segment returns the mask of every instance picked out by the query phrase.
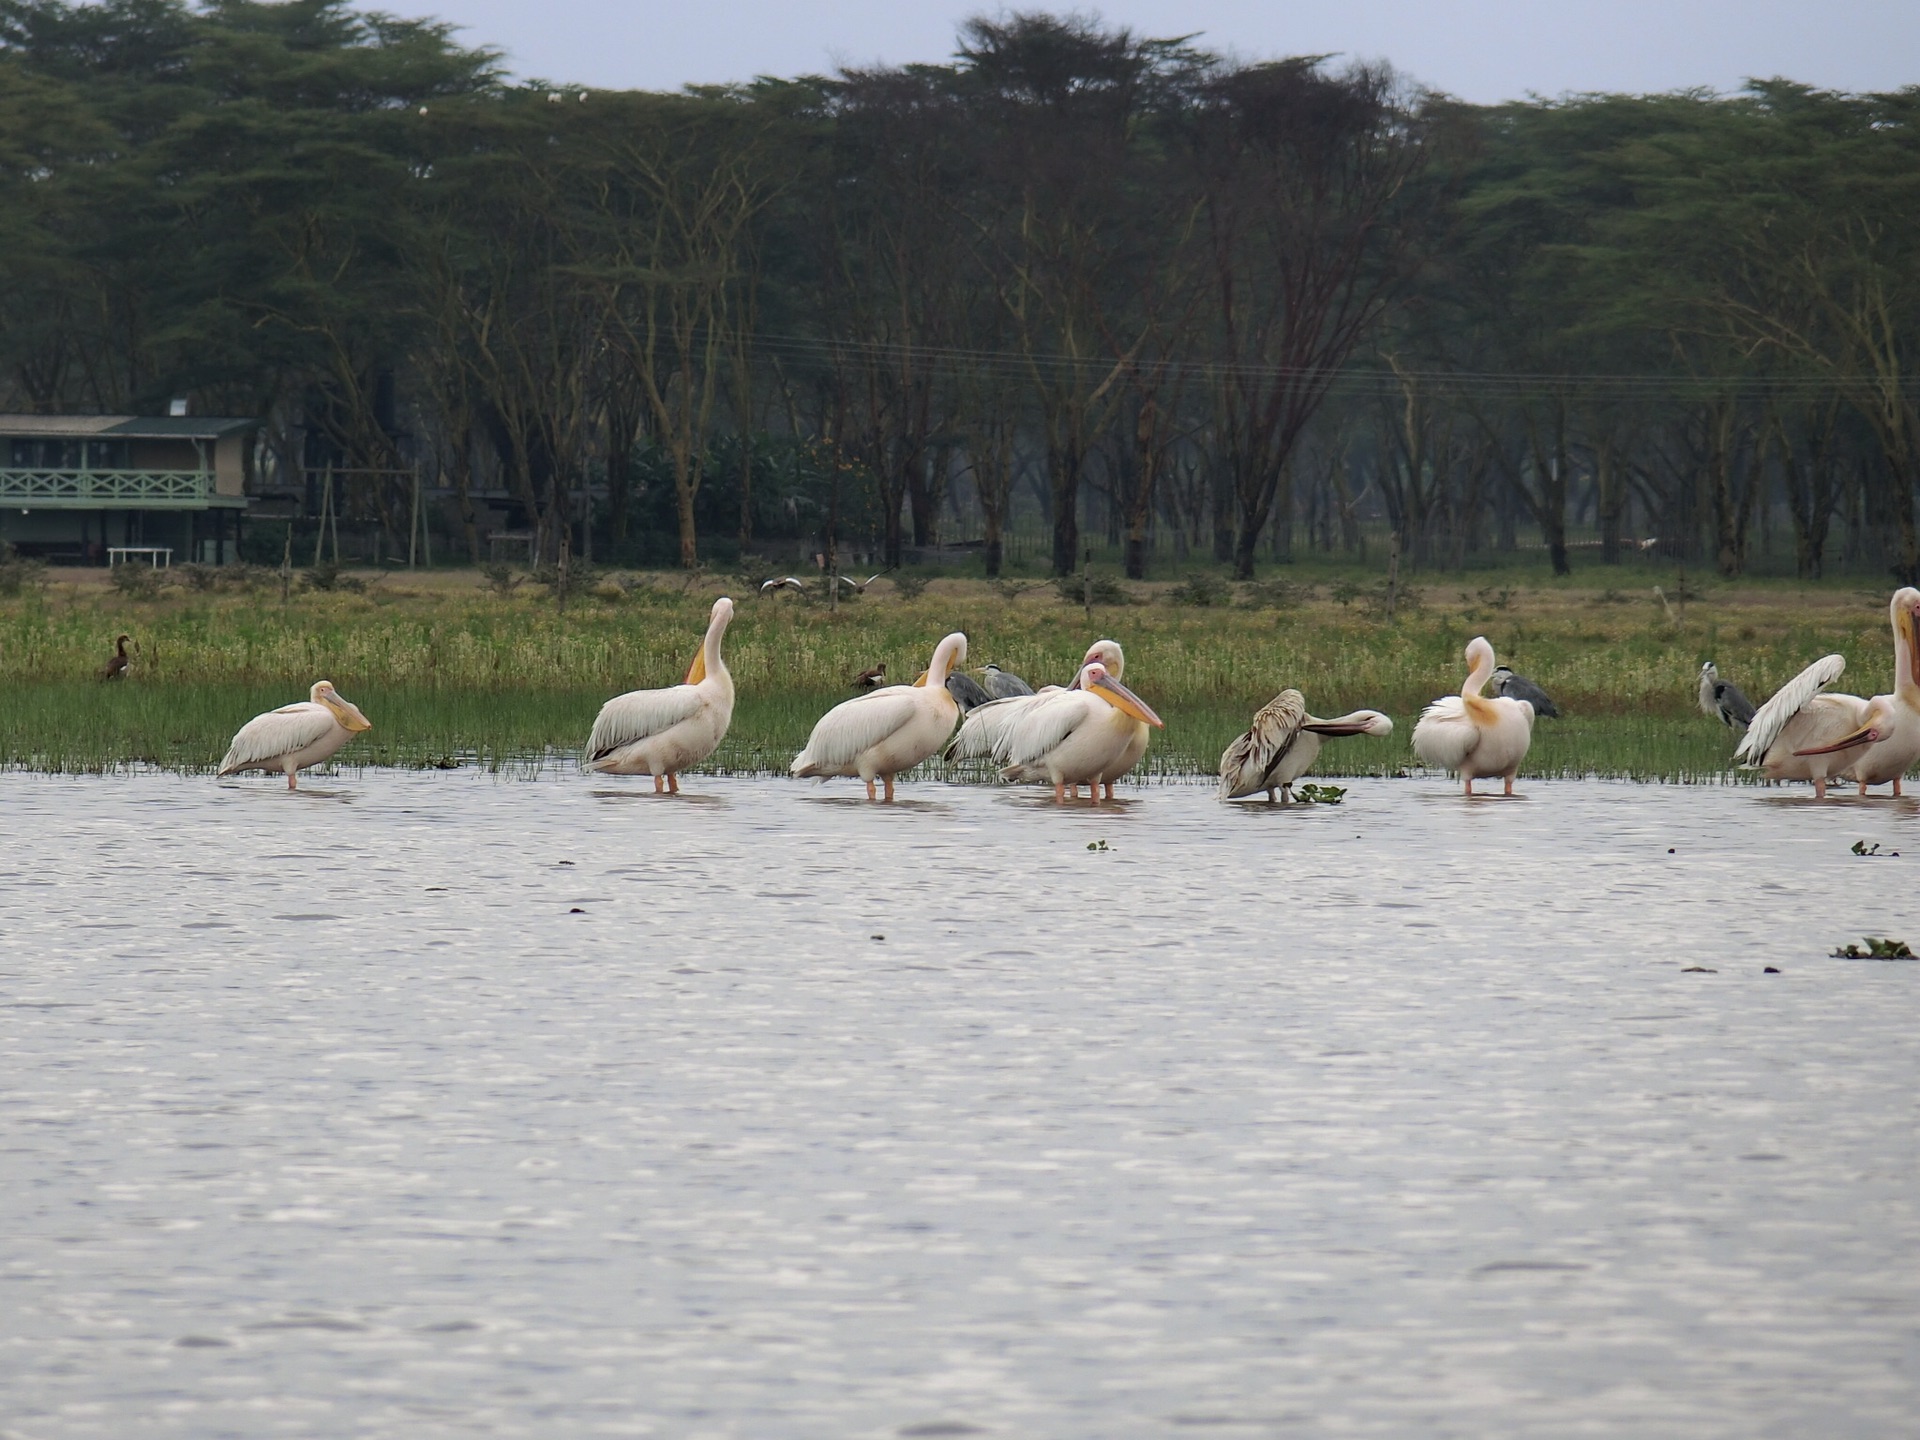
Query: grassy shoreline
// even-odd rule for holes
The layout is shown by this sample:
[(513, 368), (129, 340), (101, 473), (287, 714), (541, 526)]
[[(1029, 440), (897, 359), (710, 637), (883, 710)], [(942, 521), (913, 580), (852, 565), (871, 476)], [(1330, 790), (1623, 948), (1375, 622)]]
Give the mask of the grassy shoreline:
[[(218, 593), (171, 589), (149, 598), (129, 598), (84, 571), (0, 603), (0, 767), (82, 772), (138, 763), (188, 771), (210, 768), (246, 717), (302, 695), (314, 678), (330, 678), (369, 712), (377, 728), (341, 758), (345, 764), (522, 763), (578, 747), (601, 700), (625, 689), (674, 683), (693, 653), (713, 595), (732, 592), (741, 604), (726, 649), (741, 698), (734, 727), (713, 768), (748, 773), (779, 771), (852, 674), (884, 660), (891, 676), (911, 679), (947, 630), (966, 631), (974, 665), (990, 659), (1037, 682), (1066, 679), (1089, 641), (1109, 635), (1126, 646), (1128, 680), (1169, 719), (1145, 774), (1206, 774), (1255, 709), (1284, 685), (1302, 689), (1318, 714), (1371, 705), (1395, 717), (1395, 736), (1328, 746), (1321, 774), (1390, 774), (1410, 767), (1406, 736), (1421, 705), (1459, 685), (1465, 640), (1485, 633), (1507, 661), (1549, 689), (1569, 718), (1540, 724), (1526, 774), (1712, 779), (1726, 772), (1733, 740), (1694, 707), (1697, 668), (1708, 657), (1757, 698), (1829, 650), (1847, 656), (1849, 690), (1886, 690), (1892, 670), (1884, 600), (1854, 583), (1714, 585), (1679, 612), (1650, 595), (1546, 579), (1420, 576), (1418, 602), (1386, 622), (1376, 593), (1297, 585), (1225, 591), (1237, 604), (1170, 604), (1167, 585), (1134, 588), (1148, 603), (1095, 606), (1091, 620), (1047, 586), (997, 588), (982, 581), (939, 579), (911, 599), (883, 582), (836, 613), (787, 595), (761, 597), (735, 577), (662, 575), (575, 599), (563, 610), (536, 585), (496, 595), (472, 571), (363, 577), (366, 590)], [(122, 629), (139, 645), (133, 678), (110, 686), (94, 678)]]

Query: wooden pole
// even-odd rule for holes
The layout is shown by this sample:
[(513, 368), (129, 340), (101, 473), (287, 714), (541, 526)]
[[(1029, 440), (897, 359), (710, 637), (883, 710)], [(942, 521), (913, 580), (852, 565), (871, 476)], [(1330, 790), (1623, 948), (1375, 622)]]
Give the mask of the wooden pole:
[(317, 521), (316, 537), (312, 564), (316, 567), (321, 563), (326, 532), (327, 519), (332, 507), (332, 468), (330, 463), (323, 472), (322, 504)]
[(419, 525), (420, 511), (420, 484), (417, 466), (412, 477), (411, 502), (407, 567), (411, 572), (416, 566), (416, 542)]
[(1400, 539), (1397, 528), (1390, 532), (1386, 592), (1386, 619), (1389, 624), (1393, 623), (1397, 599), (1397, 590), (1399, 577)]

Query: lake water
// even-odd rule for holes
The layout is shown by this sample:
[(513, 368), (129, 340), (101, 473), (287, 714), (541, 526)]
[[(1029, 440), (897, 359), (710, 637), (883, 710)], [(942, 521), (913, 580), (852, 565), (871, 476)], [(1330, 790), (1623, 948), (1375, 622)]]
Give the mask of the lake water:
[[(894, 808), (857, 801), (858, 786), (692, 776), (677, 801), (638, 781), (348, 769), (289, 796), (276, 779), (0, 775), (0, 1435), (12, 1440), (165, 1436), (959, 1436), (1885, 1437), (1911, 1435), (1920, 1406), (1919, 965), (1828, 958), (1867, 932), (1920, 940), (1920, 811), (1913, 802), (1827, 803), (1767, 789), (1532, 782), (1522, 800), (1463, 802), (1444, 780), (1357, 781), (1338, 808), (1221, 808), (1201, 786), (1157, 785), (1068, 811), (1007, 790), (908, 782)], [(1852, 854), (1857, 839), (1912, 856)]]

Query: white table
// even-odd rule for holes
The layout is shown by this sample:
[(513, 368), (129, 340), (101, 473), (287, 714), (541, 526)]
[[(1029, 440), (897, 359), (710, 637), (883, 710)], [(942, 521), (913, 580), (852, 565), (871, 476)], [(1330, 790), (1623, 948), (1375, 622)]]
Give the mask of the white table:
[(145, 557), (153, 568), (170, 568), (172, 552), (172, 547), (124, 546), (107, 548), (110, 568), (124, 561), (130, 561), (135, 557)]

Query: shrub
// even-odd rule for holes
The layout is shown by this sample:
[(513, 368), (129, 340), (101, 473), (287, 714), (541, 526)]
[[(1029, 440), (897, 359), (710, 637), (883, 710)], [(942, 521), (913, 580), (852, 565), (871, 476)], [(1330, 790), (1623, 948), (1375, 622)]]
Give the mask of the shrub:
[(929, 582), (926, 577), (897, 571), (891, 580), (895, 593), (903, 599), (911, 601), (919, 598), (925, 591)]
[(152, 599), (160, 593), (164, 583), (161, 571), (144, 564), (128, 562), (111, 567), (110, 577), (114, 590), (127, 599)]
[(36, 590), (44, 585), (46, 566), (42, 561), (20, 557), (11, 545), (0, 548), (0, 595), (16, 596), (27, 590)]
[(1224, 606), (1232, 602), (1232, 588), (1223, 580), (1215, 576), (1202, 573), (1190, 575), (1187, 580), (1172, 587), (1165, 595), (1169, 604), (1199, 607)]
[(337, 562), (324, 561), (304, 572), (302, 579), (302, 589), (325, 592), (340, 591), (360, 593), (365, 591), (366, 587), (364, 580), (343, 572)]
[(1241, 586), (1241, 606), (1254, 609), (1291, 609), (1314, 598), (1317, 589), (1312, 585), (1280, 579), (1265, 581), (1247, 582)]
[[(1109, 606), (1125, 606), (1135, 603), (1135, 596), (1117, 581), (1110, 577), (1095, 575), (1091, 577), (1091, 599), (1094, 604)], [(1087, 580), (1079, 575), (1058, 577), (1054, 583), (1060, 599), (1071, 604), (1083, 604), (1087, 596)]]

